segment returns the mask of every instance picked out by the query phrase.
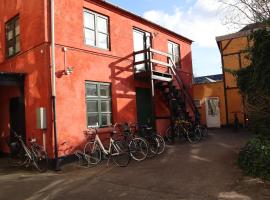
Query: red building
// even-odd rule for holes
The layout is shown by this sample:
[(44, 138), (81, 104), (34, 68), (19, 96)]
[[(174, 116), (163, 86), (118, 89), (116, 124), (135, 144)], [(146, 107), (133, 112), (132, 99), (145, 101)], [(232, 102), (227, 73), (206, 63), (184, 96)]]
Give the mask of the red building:
[[(96, 125), (105, 130), (108, 125), (117, 122), (144, 122), (151, 121), (161, 134), (170, 123), (171, 117), (177, 112), (186, 117), (189, 115), (194, 117), (195, 109), (190, 95), (192, 78), (191, 40), (144, 19), (128, 11), (101, 0), (60, 0), (53, 2), (54, 12), (51, 18), (52, 7), (51, 0), (29, 0), (25, 1), (11, 0), (3, 0), (0, 5), (0, 129), (1, 137), (11, 137), (9, 127), (26, 136), (26, 142), (30, 138), (36, 138), (42, 144), (42, 131), (46, 136), (46, 148), (52, 158), (57, 146), (60, 156), (64, 155), (66, 144), (69, 146), (68, 151), (76, 149), (86, 141), (83, 133), (88, 127)], [(39, 108), (44, 108), (46, 113), (44, 130), (37, 125), (40, 120), (37, 115)], [(2, 140), (1, 145), (2, 151), (6, 151), (7, 147)]]

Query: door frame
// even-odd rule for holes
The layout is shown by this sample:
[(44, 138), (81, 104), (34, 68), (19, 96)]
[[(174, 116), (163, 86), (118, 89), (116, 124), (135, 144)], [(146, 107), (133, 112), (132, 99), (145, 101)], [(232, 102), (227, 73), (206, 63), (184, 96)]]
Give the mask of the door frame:
[(149, 121), (142, 122), (145, 123), (150, 123), (148, 124), (152, 126), (154, 122), (153, 121), (153, 112), (152, 105), (151, 92), (151, 88), (147, 88), (137, 87), (135, 88), (136, 96), (136, 108), (137, 120), (138, 124), (140, 122), (139, 117), (138, 102), (138, 90), (147, 91), (149, 92), (149, 102), (150, 106), (149, 108), (151, 109), (149, 115), (148, 119), (151, 121), (147, 122)]
[[(143, 37), (143, 43), (144, 41), (143, 47), (144, 45), (144, 50), (148, 48), (147, 45), (147, 37), (149, 37), (149, 42), (150, 47), (152, 47), (153, 41), (152, 33), (136, 27), (133, 27), (132, 31), (133, 37), (133, 51), (135, 46), (134, 45), (135, 42), (134, 37), (134, 32), (142, 33)], [(145, 60), (148, 59), (149, 56), (147, 52), (144, 53), (144, 58)], [(145, 70), (148, 71), (149, 69), (149, 68), (148, 64), (145, 64)], [(134, 56), (134, 60), (135, 62), (135, 58)], [(149, 36), (146, 35), (149, 34)]]
[[(23, 117), (22, 122), (23, 120), (22, 125), (23, 123), (22, 129), (19, 134), (22, 135), (23, 140), (26, 140), (26, 121), (25, 102), (25, 91), (24, 93), (25, 74), (19, 73), (0, 73), (0, 86), (16, 86), (18, 87), (20, 92), (20, 96), (14, 98), (20, 98), (20, 101), (21, 99), (23, 105), (22, 108)], [(13, 135), (12, 131), (10, 131), (10, 135), (9, 136), (11, 140), (13, 136)], [(10, 109), (10, 100), (9, 103), (9, 117), (11, 117)], [(10, 122), (11, 122), (10, 118), (9, 121)], [(13, 98), (9, 99), (11, 100)]]

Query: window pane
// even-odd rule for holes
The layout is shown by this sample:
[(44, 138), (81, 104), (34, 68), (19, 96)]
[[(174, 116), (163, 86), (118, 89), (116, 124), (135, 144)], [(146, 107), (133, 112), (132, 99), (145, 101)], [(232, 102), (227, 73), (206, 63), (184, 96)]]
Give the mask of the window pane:
[(97, 21), (98, 31), (104, 33), (106, 33), (107, 35), (108, 31), (108, 26), (107, 19), (99, 17), (98, 16)]
[(15, 53), (18, 53), (20, 50), (20, 38), (18, 35), (16, 38), (15, 49)]
[(101, 125), (104, 126), (111, 125), (111, 114), (102, 114), (101, 119)]
[(15, 22), (15, 35), (19, 35), (20, 33), (19, 21), (18, 18)]
[(13, 31), (11, 30), (9, 30), (7, 34), (7, 40), (11, 40), (13, 37)]
[(97, 37), (98, 42), (97, 40), (97, 46), (104, 49), (108, 49), (108, 36), (107, 35), (102, 33), (98, 33), (98, 39)]
[(179, 45), (175, 44), (174, 47), (174, 55), (179, 55)]
[(8, 55), (10, 56), (14, 54), (14, 48), (13, 47), (9, 47), (8, 50)]
[(109, 97), (110, 95), (110, 86), (108, 85), (100, 85), (100, 96), (104, 96)]
[(95, 32), (91, 30), (87, 29), (85, 29), (85, 43), (88, 45), (95, 46)]
[(84, 12), (84, 26), (90, 29), (94, 30), (95, 28), (95, 19), (94, 14), (88, 13), (89, 12)]
[(173, 53), (173, 45), (170, 41), (168, 44), (168, 53), (172, 55)]
[(97, 85), (95, 84), (87, 84), (87, 91), (86, 92), (87, 96), (97, 96), (98, 95), (97, 90)]
[(111, 101), (107, 100), (109, 101), (101, 101), (101, 112), (111, 112)]
[(98, 126), (99, 125), (98, 122), (98, 114), (88, 114), (88, 126)]
[(87, 112), (98, 112), (98, 101), (88, 101), (87, 104)]

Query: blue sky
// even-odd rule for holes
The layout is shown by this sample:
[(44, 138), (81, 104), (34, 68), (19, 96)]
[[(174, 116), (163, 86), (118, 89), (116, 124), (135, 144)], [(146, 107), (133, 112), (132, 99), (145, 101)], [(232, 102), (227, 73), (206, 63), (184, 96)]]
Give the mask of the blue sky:
[(192, 46), (193, 66), (194, 76), (201, 76), (222, 73), (221, 68), (221, 60), (219, 51), (215, 39), (216, 36), (227, 34), (236, 31), (229, 29), (223, 23), (225, 17), (221, 7), (217, 0), (135, 0), (107, 0), (110, 2), (135, 13), (161, 25), (193, 40), (194, 42)]

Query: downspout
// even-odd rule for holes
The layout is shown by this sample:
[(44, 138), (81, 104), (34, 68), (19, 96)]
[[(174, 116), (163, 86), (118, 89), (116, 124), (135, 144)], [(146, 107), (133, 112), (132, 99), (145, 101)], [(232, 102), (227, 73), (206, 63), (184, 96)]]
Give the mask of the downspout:
[(51, 0), (51, 55), (52, 73), (52, 82), (51, 80), (52, 88), (52, 101), (53, 117), (54, 143), (54, 168), (56, 171), (60, 170), (58, 154), (58, 140), (57, 133), (56, 114), (56, 74), (55, 55), (55, 33), (54, 35), (55, 30), (54, 23), (55, 25), (54, 18), (54, 0)]

